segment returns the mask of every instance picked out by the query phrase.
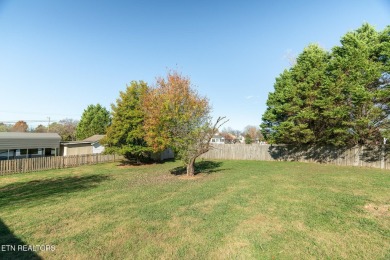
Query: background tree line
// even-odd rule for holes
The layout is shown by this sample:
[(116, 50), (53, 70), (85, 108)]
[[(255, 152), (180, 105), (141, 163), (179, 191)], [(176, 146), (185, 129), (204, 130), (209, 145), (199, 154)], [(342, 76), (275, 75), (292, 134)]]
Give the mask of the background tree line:
[(8, 124), (0, 123), (0, 132), (23, 132), (46, 133), (58, 133), (61, 137), (62, 141), (69, 141), (82, 140), (96, 134), (105, 135), (107, 128), (111, 123), (111, 116), (109, 111), (104, 107), (99, 104), (96, 105), (89, 105), (84, 111), (80, 121), (68, 118), (62, 119), (57, 122), (53, 122), (47, 126), (40, 124), (34, 128), (28, 126), (27, 122), (21, 120), (12, 125), (13, 124)]
[(41, 124), (35, 127), (30, 127), (24, 120), (20, 120), (14, 124), (8, 124), (0, 123), (0, 132), (22, 132), (45, 133), (58, 133), (61, 137), (62, 141), (72, 141), (76, 140), (76, 128), (79, 121), (72, 119), (66, 118), (56, 122), (51, 123), (47, 127)]
[(341, 45), (333, 47), (329, 52), (314, 44), (308, 45), (297, 58), (295, 64), (277, 77), (274, 86), (275, 91), (269, 94), (267, 102), (267, 109), (262, 118), (263, 122), (261, 126), (263, 135), (269, 142), (300, 145), (305, 144), (311, 144), (345, 146), (376, 144), (382, 143), (384, 137), (389, 137), (390, 91), (390, 26), (381, 31), (377, 31), (368, 24), (363, 24), (360, 28), (344, 35), (341, 39)]

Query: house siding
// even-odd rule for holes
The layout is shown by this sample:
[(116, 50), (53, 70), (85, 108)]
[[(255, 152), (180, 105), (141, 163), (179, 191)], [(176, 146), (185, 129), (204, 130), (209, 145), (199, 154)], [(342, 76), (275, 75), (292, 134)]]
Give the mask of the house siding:
[(92, 147), (90, 143), (82, 143), (78, 144), (65, 144), (61, 150), (61, 155), (65, 156), (76, 155), (81, 155), (92, 154)]
[(97, 142), (98, 143), (94, 143), (92, 146), (92, 153), (95, 154), (99, 154), (103, 152), (105, 148), (105, 147), (101, 145), (101, 144)]

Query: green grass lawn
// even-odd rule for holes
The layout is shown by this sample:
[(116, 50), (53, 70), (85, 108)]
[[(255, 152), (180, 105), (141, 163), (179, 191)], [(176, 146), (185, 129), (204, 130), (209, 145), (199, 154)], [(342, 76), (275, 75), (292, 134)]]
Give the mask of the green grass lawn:
[(41, 257), (47, 259), (211, 259), (337, 259), (390, 259), (390, 171), (289, 162), (219, 161), (199, 164), (202, 172), (192, 179), (170, 174), (171, 170), (182, 165), (178, 162), (141, 166), (120, 166), (116, 163), (24, 174), (4, 176), (0, 177), (0, 245), (22, 243), (26, 245), (55, 245), (55, 251), (43, 251), (32, 253), (0, 252), (0, 259)]

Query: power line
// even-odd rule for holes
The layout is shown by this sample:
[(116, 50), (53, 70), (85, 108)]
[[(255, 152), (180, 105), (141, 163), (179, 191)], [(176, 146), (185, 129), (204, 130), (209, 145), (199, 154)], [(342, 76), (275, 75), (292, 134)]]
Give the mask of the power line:
[(60, 120), (54, 120), (48, 119), (50, 120), (45, 119), (47, 120), (0, 120), (0, 123), (8, 124), (12, 123), (16, 123), (20, 121), (23, 121), (27, 123), (29, 122), (32, 123), (36, 123), (43, 122), (45, 123), (50, 122), (48, 123), (53, 122), (57, 122)]
[[(46, 112), (34, 112), (28, 111), (30, 112), (20, 111), (12, 111), (0, 110), (0, 113), (14, 114), (29, 115), (45, 115), (48, 113)], [(63, 114), (59, 113), (61, 114), (52, 114), (50, 115), (65, 117), (78, 117), (81, 115), (79, 114)]]

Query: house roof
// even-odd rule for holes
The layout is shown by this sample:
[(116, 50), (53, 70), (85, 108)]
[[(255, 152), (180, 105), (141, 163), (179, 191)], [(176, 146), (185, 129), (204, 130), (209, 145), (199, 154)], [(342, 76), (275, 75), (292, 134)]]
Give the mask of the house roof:
[(59, 140), (62, 138), (56, 133), (37, 133), (19, 132), (0, 132), (0, 139), (34, 139), (38, 140), (43, 139), (50, 139)]
[(45, 148), (58, 148), (60, 143), (61, 137), (56, 133), (37, 133), (15, 132), (0, 132), (0, 150), (7, 149), (22, 149)]
[(104, 136), (105, 138), (105, 135), (94, 135), (92, 136), (87, 138), (82, 141), (87, 142), (96, 142), (100, 141)]
[(92, 145), (102, 139), (106, 135), (94, 135), (92, 136), (80, 141), (71, 141), (61, 142), (61, 145), (66, 146), (71, 146), (88, 145)]

